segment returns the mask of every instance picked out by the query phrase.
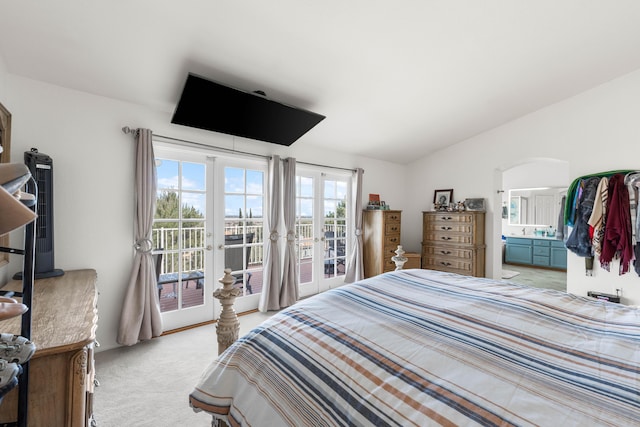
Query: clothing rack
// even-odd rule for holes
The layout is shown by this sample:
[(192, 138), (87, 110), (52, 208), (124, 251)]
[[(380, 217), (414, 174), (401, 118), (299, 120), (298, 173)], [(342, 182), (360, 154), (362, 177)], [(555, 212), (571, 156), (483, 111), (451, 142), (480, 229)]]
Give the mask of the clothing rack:
[[(568, 250), (585, 259), (585, 271), (587, 276), (591, 276), (595, 257), (599, 258), (601, 268), (609, 272), (612, 259), (620, 259), (619, 274), (621, 275), (633, 270), (640, 276), (640, 265), (632, 261), (640, 259), (640, 244), (636, 241), (640, 234), (640, 211), (638, 207), (638, 182), (640, 178), (640, 171), (623, 169), (585, 175), (575, 179), (569, 186), (564, 206), (564, 225), (572, 228), (564, 243)], [(605, 178), (609, 182), (602, 182)]]
[(578, 189), (580, 182), (586, 179), (595, 177), (597, 178), (610, 177), (617, 174), (627, 174), (631, 173), (638, 172), (637, 170), (626, 170), (618, 170), (608, 171), (585, 175), (574, 179), (568, 188), (565, 202), (564, 219), (564, 224), (569, 225), (571, 224), (570, 220), (570, 216), (572, 211), (572, 207), (575, 202), (575, 194)]
[[(29, 340), (31, 339), (32, 311), (32, 302), (35, 267), (34, 269), (36, 226), (37, 219), (25, 225), (24, 236), (24, 249), (19, 249), (4, 247), (0, 247), (0, 251), (5, 253), (23, 255), (22, 285), (22, 292), (8, 292), (0, 291), (2, 295), (21, 297), (22, 303), (29, 308), (21, 317), (21, 330), (20, 335)], [(22, 372), (18, 378), (18, 397), (17, 422), (6, 423), (0, 424), (0, 427), (27, 427), (28, 423), (29, 360), (22, 364)], [(37, 185), (32, 178), (26, 185), (27, 192), (36, 195), (35, 200), (37, 200)], [(35, 209), (36, 204), (34, 201), (32, 209)]]

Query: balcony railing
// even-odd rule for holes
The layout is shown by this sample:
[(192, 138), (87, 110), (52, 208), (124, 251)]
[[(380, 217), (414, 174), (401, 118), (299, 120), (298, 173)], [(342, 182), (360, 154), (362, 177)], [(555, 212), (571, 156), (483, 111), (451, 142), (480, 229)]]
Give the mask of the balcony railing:
[[(161, 274), (178, 272), (179, 241), (178, 237), (182, 234), (183, 249), (182, 254), (182, 271), (184, 272), (204, 270), (205, 250), (206, 245), (205, 241), (206, 235), (204, 227), (186, 227), (182, 228), (154, 228), (152, 234), (152, 238), (155, 248), (161, 249), (164, 254), (162, 261)], [(263, 254), (264, 231), (262, 223), (257, 225), (227, 225), (224, 230), (225, 235), (247, 233), (255, 233), (250, 254), (249, 265), (254, 266), (263, 264)], [(307, 259), (312, 257), (314, 240), (313, 227), (310, 222), (309, 224), (299, 224), (297, 228), (299, 255), (300, 259)], [(347, 228), (343, 225), (326, 224), (324, 232), (333, 232), (344, 246), (344, 238)]]

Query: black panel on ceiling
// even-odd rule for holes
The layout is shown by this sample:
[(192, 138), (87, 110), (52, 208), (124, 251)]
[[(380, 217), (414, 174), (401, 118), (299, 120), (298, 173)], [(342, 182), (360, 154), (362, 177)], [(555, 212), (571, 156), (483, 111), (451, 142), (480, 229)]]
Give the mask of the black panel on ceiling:
[(171, 122), (177, 124), (289, 146), (325, 118), (325, 116), (270, 100), (260, 95), (243, 91), (208, 80), (193, 74), (189, 74)]

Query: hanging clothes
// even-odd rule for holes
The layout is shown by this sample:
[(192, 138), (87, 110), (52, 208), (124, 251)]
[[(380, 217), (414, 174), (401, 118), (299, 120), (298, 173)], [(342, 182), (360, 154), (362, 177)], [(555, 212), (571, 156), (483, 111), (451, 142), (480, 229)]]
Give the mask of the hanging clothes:
[(619, 274), (626, 274), (629, 270), (629, 264), (633, 257), (633, 253), (629, 198), (629, 194), (624, 183), (624, 174), (618, 174), (611, 176), (609, 181), (606, 224), (600, 260), (601, 267), (610, 272), (610, 263), (614, 257), (620, 257), (620, 263)]
[(592, 239), (592, 245), (594, 254), (601, 255), (602, 241), (604, 237), (607, 199), (608, 199), (608, 191), (609, 179), (606, 177), (602, 177), (597, 187), (592, 213), (588, 223), (592, 229), (591, 231)]
[(638, 238), (640, 235), (640, 209), (638, 209), (640, 181), (640, 172), (634, 172), (626, 175), (624, 181), (628, 188), (630, 195), (633, 196), (635, 202), (632, 206), (631, 213), (631, 220), (635, 220), (635, 227), (632, 226), (632, 239), (634, 247), (634, 261), (633, 263), (635, 272), (640, 276), (640, 244), (638, 244)]
[(593, 253), (588, 221), (591, 216), (596, 195), (596, 190), (601, 178), (597, 177), (593, 177), (587, 179), (582, 182), (582, 190), (576, 211), (573, 230), (566, 242), (566, 247), (579, 256), (584, 257), (592, 257)]

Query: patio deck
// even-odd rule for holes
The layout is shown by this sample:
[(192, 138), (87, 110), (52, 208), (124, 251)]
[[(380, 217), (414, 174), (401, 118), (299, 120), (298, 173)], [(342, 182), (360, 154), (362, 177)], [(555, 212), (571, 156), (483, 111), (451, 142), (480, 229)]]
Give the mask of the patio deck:
[[(192, 307), (203, 304), (204, 298), (203, 288), (197, 284), (198, 280), (187, 280), (182, 282), (182, 290), (183, 308)], [(178, 309), (177, 289), (177, 282), (163, 284), (160, 290), (160, 304), (161, 312), (172, 311)], [(250, 266), (251, 277), (250, 282), (252, 293), (261, 293), (263, 285), (263, 270), (261, 264)], [(301, 278), (301, 282), (304, 283), (311, 281), (312, 275), (312, 263), (303, 261), (300, 265)], [(338, 270), (338, 276), (344, 275), (344, 266), (340, 264)], [(217, 282), (218, 278), (216, 278), (214, 288), (218, 288), (221, 285)], [(328, 274), (324, 277), (330, 277)]]

